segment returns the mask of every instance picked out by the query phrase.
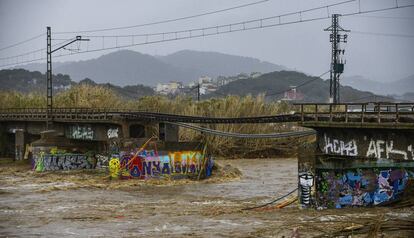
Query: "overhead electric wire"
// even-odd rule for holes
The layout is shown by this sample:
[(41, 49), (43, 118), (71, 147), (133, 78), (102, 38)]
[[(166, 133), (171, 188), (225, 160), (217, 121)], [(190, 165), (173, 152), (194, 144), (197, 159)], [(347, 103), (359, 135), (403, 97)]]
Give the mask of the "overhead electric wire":
[[(37, 52), (46, 51), (46, 48), (43, 48), (39, 49), (31, 51), (17, 55), (11, 56), (0, 58), (0, 60), (5, 60), (9, 59), (23, 56), (32, 54)], [(74, 39), (75, 38), (70, 38), (72, 39), (60, 39), (64, 41), (58, 43), (52, 44), (52, 47), (54, 47), (65, 43), (70, 41)]]
[[(267, 17), (238, 22), (218, 25), (207, 27), (189, 29), (177, 31), (162, 32), (152, 33), (130, 34), (126, 35), (85, 35), (85, 37), (93, 38), (91, 37), (101, 38), (105, 37), (110, 38), (134, 37), (147, 36), (152, 36), (156, 35), (158, 36), (179, 33), (202, 31), (213, 29), (221, 28), (225, 27), (238, 26), (254, 23), (261, 23), (260, 27), (255, 27), (239, 29), (233, 29), (229, 32), (234, 32), (238, 31), (256, 29), (270, 27), (282, 25), (287, 25), (296, 23), (305, 22), (324, 19), (330, 18), (330, 14), (328, 12), (328, 16), (318, 17), (319, 18), (302, 19), (302, 14), (313, 11), (324, 9), (346, 4), (357, 1), (355, 0), (348, 0), (336, 3), (308, 9), (304, 10), (298, 11)], [(296, 21), (284, 22), (286, 23), (281, 22), (282, 17), (292, 16), (296, 15), (300, 16), (300, 20)], [(275, 24), (266, 25), (262, 25), (263, 21), (267, 21), (272, 20), (279, 20), (279, 22)], [(225, 31), (220, 33), (226, 33)], [(214, 35), (213, 33), (209, 35)]]
[[(325, 19), (330, 16), (327, 16), (309, 19), (305, 20), (301, 19), (297, 21), (285, 22), (281, 22), (281, 17), (285, 16), (298, 15), (302, 16), (302, 13), (318, 10), (341, 5), (356, 1), (357, 0), (349, 0), (341, 2), (318, 7), (304, 10), (275, 16), (235, 23), (229, 24), (218, 25), (210, 27), (190, 29), (172, 32), (154, 33), (134, 35), (128, 35), (96, 36), (85, 36), (90, 38), (95, 37), (102, 37), (103, 39), (106, 37), (125, 37), (146, 36), (146, 41), (144, 42), (119, 46), (105, 47), (83, 51), (72, 52), (67, 54), (61, 54), (53, 57), (60, 57), (77, 54), (102, 51), (114, 49), (125, 48), (134, 46), (151, 44), (172, 41), (208, 36), (228, 33), (242, 31), (264, 28), (272, 27), (282, 25), (286, 25), (317, 20)], [(12, 63), (0, 65), (2, 67), (11, 66), (29, 62), (43, 60), (45, 57), (39, 57), (41, 58), (17, 62), (18, 63)], [(155, 35), (163, 36), (163, 39), (159, 40), (148, 41), (148, 37)], [(279, 19), (278, 23), (267, 25), (263, 25), (263, 23), (272, 19)], [(255, 22), (261, 25), (257, 26), (246, 28), (246, 24), (250, 24)], [(164, 36), (170, 34), (174, 34), (176, 38), (165, 39)], [(178, 37), (178, 34), (186, 32), (190, 34), (187, 36)], [(192, 32), (202, 31), (204, 33), (197, 35), (193, 35)], [(206, 30), (218, 30), (215, 32), (205, 33)], [(235, 26), (243, 26), (243, 28), (233, 29), (231, 28)], [(222, 30), (222, 28), (227, 28), (229, 29)], [(20, 56), (14, 56), (19, 58)]]
[[(313, 82), (317, 80), (322, 78), (320, 77), (322, 77), (326, 74), (330, 72), (330, 70), (327, 71), (316, 77), (315, 78), (304, 82), (295, 87), (295, 88), (299, 88), (312, 82)], [(292, 89), (287, 89), (285, 90), (269, 94), (264, 95), (267, 96), (265, 97), (270, 96), (279, 95), (289, 91)]]
[[(327, 16), (323, 16), (306, 19), (302, 17), (303, 13), (324, 9), (328, 9), (334, 6), (355, 2), (357, 0), (349, 0), (345, 1), (304, 10), (280, 15), (234, 23), (219, 25), (208, 27), (183, 30), (172, 32), (165, 32), (144, 34), (132, 35), (119, 35), (97, 36), (88, 36), (91, 37), (102, 37), (104, 43), (105, 37), (114, 37), (117, 39), (120, 37), (132, 37), (131, 42), (133, 43), (119, 46), (118, 44), (114, 46), (91, 49), (83, 51), (72, 52), (67, 54), (61, 54), (53, 57), (61, 57), (78, 54), (102, 51), (114, 49), (126, 48), (141, 45), (145, 45), (166, 42), (195, 38), (228, 33), (244, 31), (292, 24), (308, 22), (330, 18), (331, 16), (328, 10)], [(401, 6), (397, 4), (396, 6), (379, 9), (361, 11), (361, 9), (355, 12), (351, 13), (342, 14), (342, 16), (352, 16), (362, 14), (403, 8), (414, 7), (414, 4), (406, 5)], [(300, 19), (286, 22), (282, 22), (282, 16), (291, 16), (296, 14)], [(145, 36), (145, 41), (138, 43), (134, 43), (134, 36)], [(150, 41), (149, 37), (155, 35), (162, 37), (163, 38)], [(24, 63), (28, 61), (22, 61), (22, 62), (0, 65), (2, 67)], [(276, 20), (276, 23), (266, 24), (266, 22), (271, 20)], [(184, 36), (177, 36), (182, 33), (188, 33)], [(254, 26), (248, 26), (248, 24), (252, 24), (254, 23), (258, 24)], [(172, 35), (172, 38), (165, 38), (167, 37)], [(41, 61), (42, 58), (36, 59)], [(234, 27), (238, 26), (238, 28)]]
[(47, 48), (42, 48), (40, 49), (39, 49), (31, 51), (17, 55), (9, 56), (1, 58), (0, 59), (1, 60), (6, 60), (14, 58), (21, 57), (27, 55), (33, 54), (37, 52), (45, 51), (46, 49)]
[(379, 9), (377, 9), (361, 11), (361, 9), (360, 8), (358, 12), (350, 13), (341, 14), (341, 16), (355, 16), (357, 15), (370, 13), (386, 11), (391, 10), (397, 9), (401, 9), (405, 8), (412, 7), (414, 6), (414, 4), (402, 5), (398, 5), (398, 0), (395, 2), (397, 3), (396, 6), (383, 8)]
[[(307, 81), (295, 87), (295, 88), (299, 88), (312, 82), (316, 80), (321, 78), (322, 77), (326, 74), (330, 72), (330, 70), (318, 76), (314, 79)], [(292, 89), (286, 89), (286, 90), (275, 92), (277, 93), (265, 94), (265, 97), (270, 96), (278, 95), (282, 94), (291, 90)], [(221, 92), (213, 91), (215, 92), (211, 92), (211, 94), (215, 94), (223, 96), (229, 96), (224, 93), (219, 93)]]
[(387, 33), (373, 32), (357, 31), (353, 30), (352, 33), (355, 34), (367, 35), (380, 36), (394, 37), (409, 38), (413, 38), (414, 36), (414, 35), (405, 34), (401, 34)]
[[(234, 23), (213, 26), (202, 28), (198, 28), (176, 31), (153, 33), (130, 35), (102, 35), (98, 36), (94, 35), (88, 35), (83, 37), (89, 38), (96, 37), (104, 39), (106, 37), (118, 38), (127, 37), (131, 37), (146, 36), (146, 41), (139, 43), (134, 43), (120, 46), (118, 45), (109, 47), (77, 52), (73, 54), (78, 54), (108, 50), (115, 49), (125, 48), (134, 46), (143, 45), (187, 39), (228, 33), (244, 31), (264, 28), (308, 22), (330, 18), (330, 15), (326, 16), (307, 19), (300, 18), (299, 20), (287, 22), (283, 22), (281, 17), (286, 16), (296, 15), (300, 16), (304, 13), (329, 8), (335, 6), (341, 5), (356, 1), (357, 0), (349, 0), (341, 2), (322, 6), (304, 10), (280, 15)], [(162, 39), (149, 41), (147, 38), (151, 36), (161, 36)], [(276, 23), (264, 25), (264, 22), (272, 20), (280, 20)], [(257, 26), (246, 27), (247, 24), (251, 24), (257, 22)], [(188, 35), (179, 37), (179, 33), (188, 33)], [(55, 57), (60, 57), (70, 55), (72, 54), (63, 54)], [(173, 36), (173, 38), (164, 39), (167, 35)], [(213, 30), (213, 32), (205, 32), (209, 30)], [(239, 28), (233, 28), (239, 25)], [(198, 34), (193, 34), (198, 32)], [(134, 41), (133, 37), (132, 41)]]
[(0, 51), (1, 51), (14, 47), (19, 45), (24, 44), (31, 41), (36, 39), (39, 38), (44, 35), (43, 33), (38, 35), (37, 35), (25, 40), (21, 41), (17, 43), (15, 43), (11, 45), (1, 48), (0, 47)]
[[(35, 54), (39, 52), (45, 51), (46, 53), (46, 48), (42, 48), (40, 49), (39, 49), (31, 51), (17, 55), (0, 58), (0, 60), (9, 60), (14, 58), (18, 59), (18, 57), (22, 57), (28, 55)], [(17, 63), (13, 63), (2, 65), (0, 67), (15, 65), (21, 64), (24, 63), (29, 63), (38, 61), (46, 59), (46, 56), (42, 56), (42, 57), (34, 59), (32, 59), (21, 61)], [(58, 43), (52, 44), (52, 47), (54, 47), (65, 43), (70, 41), (74, 39), (74, 38), (70, 39), (59, 39), (64, 41)]]
[(414, 20), (414, 17), (406, 17), (390, 16), (370, 16), (358, 15), (354, 16), (357, 17), (365, 18), (382, 19), (388, 19), (405, 20)]
[(203, 16), (215, 14), (223, 12), (229, 11), (246, 7), (259, 4), (270, 1), (271, 0), (260, 0), (262, 1), (258, 1), (241, 5), (236, 6), (222, 9), (203, 13), (188, 16), (171, 19), (164, 20), (147, 23), (140, 24), (128, 26), (119, 27), (107, 28), (91, 30), (75, 31), (58, 32), (54, 32), (54, 34), (65, 34), (82, 33), (101, 32), (106, 31), (119, 30), (135, 28), (156, 25), (166, 23), (174, 22), (188, 19), (195, 18)]

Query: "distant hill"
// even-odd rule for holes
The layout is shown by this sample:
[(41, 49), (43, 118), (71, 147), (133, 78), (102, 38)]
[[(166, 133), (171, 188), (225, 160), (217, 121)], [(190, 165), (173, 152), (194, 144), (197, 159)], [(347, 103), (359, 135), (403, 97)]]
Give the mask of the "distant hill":
[[(15, 91), (25, 93), (35, 92), (42, 93), (46, 93), (46, 75), (36, 71), (29, 71), (22, 69), (15, 69), (11, 70), (0, 70), (0, 91)], [(154, 90), (148, 86), (138, 85), (131, 85), (122, 87), (111, 84), (98, 84), (89, 78), (85, 78), (78, 83), (80, 84), (99, 85), (107, 87), (113, 90), (121, 97), (127, 99), (135, 99), (144, 96), (154, 95)], [(53, 83), (54, 93), (68, 89), (73, 86), (79, 84), (73, 81), (72, 81), (69, 75), (58, 74), (53, 76)]]
[[(0, 70), (0, 91), (16, 91), (24, 93), (35, 92), (46, 93), (46, 75), (36, 71), (29, 71), (22, 69), (14, 69), (12, 70)], [(56, 74), (58, 75), (53, 75), (53, 86), (55, 91), (63, 90), (69, 88), (75, 84), (68, 75)]]
[(343, 78), (341, 81), (342, 84), (350, 86), (360, 90), (369, 91), (379, 94), (384, 95), (402, 95), (406, 93), (410, 93), (414, 92), (414, 75), (395, 81), (386, 83), (374, 81), (374, 80), (367, 79), (361, 76), (352, 76)]
[[(303, 99), (299, 101), (312, 102), (328, 102), (329, 94), (329, 82), (317, 77), (310, 76), (294, 71), (281, 71), (264, 74), (261, 77), (236, 80), (220, 88), (216, 92), (210, 93), (209, 97), (231, 94), (234, 95), (245, 95), (249, 94), (256, 95), (261, 93), (268, 95), (267, 99), (272, 100), (278, 100), (284, 98), (284, 91), (289, 89), (293, 86), (304, 84), (305, 85), (297, 89), (298, 94), (302, 95)], [(390, 98), (378, 96), (370, 92), (360, 91), (348, 86), (343, 86), (340, 88), (341, 96), (341, 100), (345, 102), (358, 102), (379, 100), (384, 101), (388, 101), (393, 100)], [(310, 83), (305, 84), (303, 83), (310, 81)]]
[[(53, 68), (53, 72), (71, 75), (73, 81), (79, 81), (85, 78), (89, 78), (98, 83), (109, 83), (123, 86), (141, 84), (155, 86), (158, 82), (180, 81), (187, 83), (197, 80), (200, 76), (208, 76), (215, 77), (220, 75), (225, 76), (235, 75), (244, 72), (246, 73), (257, 72), (265, 73), (285, 69), (284, 67), (252, 58), (224, 54), (212, 52), (203, 52), (186, 50), (177, 52), (166, 56), (153, 56), (129, 50), (123, 50), (104, 55), (95, 59), (74, 62), (54, 63)], [(34, 70), (44, 72), (46, 68), (44, 64), (29, 64), (21, 67), (30, 70)]]
[(394, 96), (399, 100), (400, 100), (404, 102), (414, 102), (414, 92), (409, 92), (411, 93), (406, 93), (402, 95)]
[[(215, 97), (220, 97), (224, 95), (256, 95), (266, 93), (268, 100), (281, 100), (284, 96), (284, 92), (294, 86), (302, 85), (304, 86), (297, 88), (298, 95), (304, 96), (298, 101), (315, 102), (327, 102), (329, 95), (329, 82), (317, 77), (309, 76), (305, 74), (294, 71), (279, 71), (268, 73), (255, 78), (247, 78), (239, 79), (223, 86), (219, 87), (217, 91), (203, 96), (204, 98)], [(14, 69), (12, 70), (0, 70), (0, 91), (17, 91), (25, 93), (34, 92), (45, 93), (46, 81), (46, 75), (36, 71), (33, 72), (22, 69)], [(155, 93), (153, 89), (147, 86), (141, 85), (118, 86), (113, 84), (107, 83), (100, 84), (87, 77), (78, 83), (71, 80), (69, 75), (58, 74), (53, 76), (53, 85), (55, 93), (59, 91), (66, 90), (75, 85), (79, 84), (100, 85), (112, 89), (121, 97), (127, 99), (135, 99), (144, 96), (154, 95)], [(392, 101), (393, 99), (389, 97), (379, 96), (370, 92), (360, 91), (348, 86), (341, 86), (341, 100), (348, 102), (381, 101)], [(412, 93), (406, 93), (404, 99), (412, 97)]]
[(184, 50), (163, 57), (159, 57), (162, 61), (176, 67), (190, 71), (197, 75), (202, 76), (206, 75), (211, 77), (224, 76), (233, 76), (242, 73), (250, 74), (252, 72), (266, 73), (275, 71), (286, 70), (286, 67), (259, 60), (254, 58), (237, 56), (213, 52), (205, 52), (188, 50)]

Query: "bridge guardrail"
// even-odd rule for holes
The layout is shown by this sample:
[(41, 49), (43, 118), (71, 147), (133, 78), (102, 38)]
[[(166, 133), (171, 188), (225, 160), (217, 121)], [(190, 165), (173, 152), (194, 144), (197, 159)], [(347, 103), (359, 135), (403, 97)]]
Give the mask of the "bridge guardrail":
[[(300, 107), (298, 113), (301, 118), (300, 122), (315, 121), (313, 122), (329, 120), (329, 122), (338, 121), (347, 123), (351, 122), (370, 123), (374, 122), (378, 123), (385, 122), (392, 122), (394, 123), (407, 122), (406, 119), (410, 119), (414, 120), (414, 103), (398, 103), (377, 102), (373, 103), (342, 103), (338, 104), (322, 103), (311, 103), (293, 104)], [(404, 117), (404, 121), (400, 120)]]
[[(294, 104), (299, 107), (299, 111), (293, 114), (249, 117), (227, 118), (221, 118), (179, 115), (141, 110), (118, 109), (102, 108), (54, 108), (52, 111), (52, 120), (65, 121), (112, 121), (116, 119), (157, 121), (197, 123), (266, 123), (289, 122), (316, 122), (320, 121), (329, 122), (362, 123), (390, 123), (410, 123), (414, 126), (414, 103), (345, 103), (339, 104), (317, 103)], [(0, 120), (38, 120), (43, 121), (47, 120), (47, 108), (8, 108), (6, 109), (0, 109)]]

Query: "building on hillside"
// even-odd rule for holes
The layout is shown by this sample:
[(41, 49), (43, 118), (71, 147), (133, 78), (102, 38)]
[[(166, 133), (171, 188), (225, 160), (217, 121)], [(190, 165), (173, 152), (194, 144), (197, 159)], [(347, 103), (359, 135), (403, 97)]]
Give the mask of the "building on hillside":
[(167, 83), (158, 83), (156, 88), (156, 92), (159, 94), (165, 95), (174, 94), (178, 93), (179, 90), (183, 88), (183, 84), (184, 83), (175, 81), (171, 81)]
[(289, 101), (303, 100), (304, 96), (301, 92), (298, 92), (296, 86), (290, 86), (290, 90), (286, 91), (282, 100)]
[(243, 79), (248, 79), (249, 77), (249, 75), (245, 73), (241, 73), (236, 76), (238, 80)]
[(70, 89), (71, 87), (71, 85), (57, 85), (52, 87), (54, 88), (52, 89), (56, 90), (60, 90), (65, 91)]
[(213, 83), (211, 82), (213, 81), (211, 77), (207, 76), (203, 76), (199, 78), (198, 81), (199, 84), (209, 83)]
[(250, 74), (250, 78), (257, 78), (261, 76), (263, 74), (259, 72), (253, 72)]
[(218, 76), (216, 80), (216, 85), (219, 87), (226, 85), (238, 79), (235, 77), (230, 77)]
[(213, 83), (202, 83), (204, 84), (200, 84), (200, 95), (203, 95), (211, 93), (216, 91), (217, 89), (217, 85)]
[(242, 73), (235, 76), (228, 77), (222, 76), (218, 76), (216, 80), (216, 83), (217, 87), (220, 87), (228, 84), (234, 81), (239, 80), (246, 79), (250, 78), (249, 75), (245, 74), (246, 73)]
[(197, 88), (199, 87), (200, 95), (208, 94), (217, 90), (217, 85), (211, 77), (207, 76), (202, 76), (195, 82), (190, 82), (188, 86), (189, 90), (186, 91), (198, 93), (197, 92)]

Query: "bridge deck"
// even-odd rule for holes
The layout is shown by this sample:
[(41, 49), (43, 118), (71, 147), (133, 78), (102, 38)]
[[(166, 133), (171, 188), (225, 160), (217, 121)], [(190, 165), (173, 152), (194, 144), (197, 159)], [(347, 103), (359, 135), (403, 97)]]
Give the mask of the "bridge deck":
[[(414, 128), (414, 103), (398, 103), (394, 104), (386, 103), (376, 103), (372, 104), (364, 103), (359, 104), (350, 103), (346, 104), (296, 104), (299, 110), (295, 113), (278, 115), (250, 117), (226, 118), (191, 116), (170, 114), (155, 112), (112, 109), (63, 108), (56, 108), (52, 110), (53, 121), (60, 122), (66, 122), (109, 123), (120, 120), (154, 122), (173, 122), (192, 123), (215, 124), (256, 123), (270, 123), (299, 122), (300, 125), (307, 127), (336, 127), (395, 128), (410, 129)], [(0, 110), (0, 121), (47, 121), (47, 110), (44, 108), (26, 108), (24, 109), (4, 109)]]
[(364, 103), (330, 104), (308, 104), (296, 104), (300, 108), (298, 113), (301, 118), (299, 121), (302, 126), (309, 127), (333, 127), (366, 128), (382, 128), (405, 129), (414, 129), (414, 103)]

